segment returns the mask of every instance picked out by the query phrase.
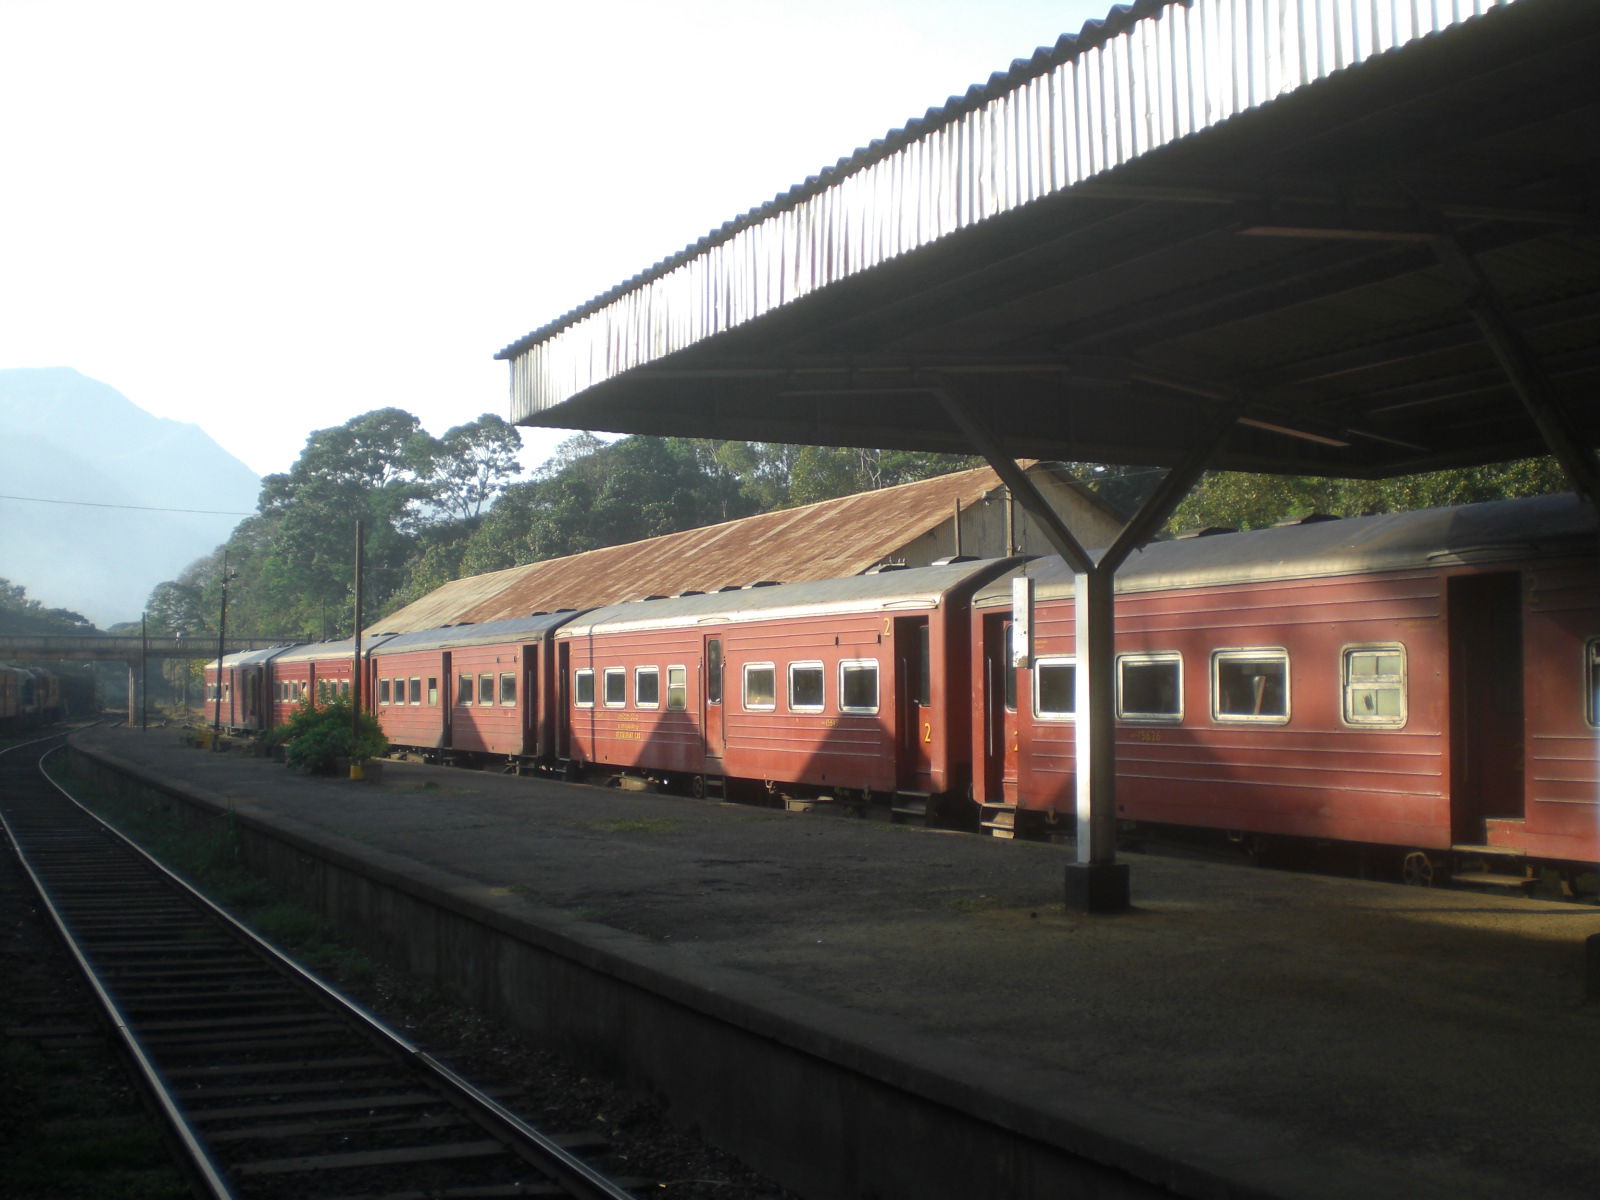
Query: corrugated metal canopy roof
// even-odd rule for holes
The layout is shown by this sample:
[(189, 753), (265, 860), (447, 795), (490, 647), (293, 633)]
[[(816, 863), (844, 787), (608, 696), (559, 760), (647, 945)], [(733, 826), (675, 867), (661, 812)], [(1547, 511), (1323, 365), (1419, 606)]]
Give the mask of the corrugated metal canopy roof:
[(1373, 476), (1538, 454), (1546, 448), (1503, 363), (1511, 361), (1581, 447), (1600, 444), (1600, 243), (1594, 224), (1600, 180), (1600, 3), (1568, 0), (1141, 0), (886, 138), (501, 352), (512, 364), (513, 420), (574, 428), (944, 450), (970, 447), (929, 393), (930, 371), (965, 394), (1007, 454), (1171, 465), (1220, 409), (1243, 414), (1212, 465), (1235, 469)]

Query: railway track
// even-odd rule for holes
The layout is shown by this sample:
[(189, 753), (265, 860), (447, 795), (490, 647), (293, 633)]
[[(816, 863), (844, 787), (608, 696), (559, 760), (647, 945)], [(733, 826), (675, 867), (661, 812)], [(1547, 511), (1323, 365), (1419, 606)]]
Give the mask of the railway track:
[(0, 752), (0, 817), (8, 838), (181, 1148), (201, 1195), (242, 1198), (383, 1197), (387, 1200), (545, 1196), (629, 1200), (629, 1193), (267, 945), (76, 803), (48, 774), (42, 743)]

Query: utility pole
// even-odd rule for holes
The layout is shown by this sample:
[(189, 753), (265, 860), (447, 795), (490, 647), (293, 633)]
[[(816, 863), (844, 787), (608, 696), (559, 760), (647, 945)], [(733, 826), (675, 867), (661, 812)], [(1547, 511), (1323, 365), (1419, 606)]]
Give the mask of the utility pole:
[(220, 751), (221, 725), (221, 703), (223, 688), (223, 660), (225, 645), (227, 610), (228, 582), (236, 574), (230, 571), (227, 564), (227, 551), (224, 547), (223, 566), (221, 578), (221, 597), (217, 657), (217, 672), (214, 701), (214, 723), (212, 745), (212, 751)]
[(354, 588), (353, 659), (352, 696), (352, 726), (351, 759), (349, 773), (351, 779), (363, 779), (363, 767), (357, 760), (355, 752), (359, 743), (362, 708), (362, 619), (364, 540), (364, 522), (358, 518), (356, 525)]

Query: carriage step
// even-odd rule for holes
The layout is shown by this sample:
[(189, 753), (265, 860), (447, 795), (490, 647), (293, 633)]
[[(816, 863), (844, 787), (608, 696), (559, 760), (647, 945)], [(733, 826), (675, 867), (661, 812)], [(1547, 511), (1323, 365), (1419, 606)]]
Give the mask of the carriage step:
[(930, 798), (930, 793), (902, 791), (897, 790), (893, 796), (890, 814), (891, 822), (910, 821), (926, 821)]
[(1526, 850), (1518, 847), (1488, 844), (1453, 844), (1451, 848), (1452, 852), (1466, 854), (1489, 855), (1512, 857), (1526, 857)]
[(704, 797), (708, 799), (725, 800), (725, 775), (704, 775)]
[(1016, 825), (1017, 811), (1014, 806), (997, 804), (984, 804), (980, 821), (980, 827), (989, 833), (990, 837), (1009, 839), (1014, 839), (1016, 835)]
[(1485, 872), (1468, 872), (1463, 874), (1453, 875), (1450, 880), (1455, 884), (1500, 888), (1511, 890), (1522, 889), (1532, 885), (1535, 881), (1527, 876)]

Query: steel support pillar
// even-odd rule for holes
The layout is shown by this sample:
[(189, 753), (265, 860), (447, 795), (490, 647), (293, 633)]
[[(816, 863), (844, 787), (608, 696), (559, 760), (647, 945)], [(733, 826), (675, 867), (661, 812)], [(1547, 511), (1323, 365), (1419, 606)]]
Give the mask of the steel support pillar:
[(1174, 466), (1098, 561), (1082, 546), (1061, 517), (977, 416), (956, 382), (948, 377), (925, 375), (921, 380), (934, 393), (951, 419), (1011, 490), (1014, 498), (1038, 521), (1050, 543), (1075, 573), (1075, 792), (1077, 836), (1075, 861), (1066, 867), (1065, 900), (1068, 909), (1086, 912), (1115, 912), (1129, 908), (1131, 891), (1129, 867), (1116, 861), (1114, 590), (1116, 571), (1128, 555), (1153, 536), (1200, 476), (1215, 449), (1237, 420), (1234, 412), (1208, 418), (1185, 459)]
[(141, 680), (141, 663), (139, 659), (131, 658), (125, 660), (127, 672), (127, 693), (128, 715), (127, 724), (129, 728), (138, 728), (140, 721), (140, 706), (142, 695), (140, 686)]

